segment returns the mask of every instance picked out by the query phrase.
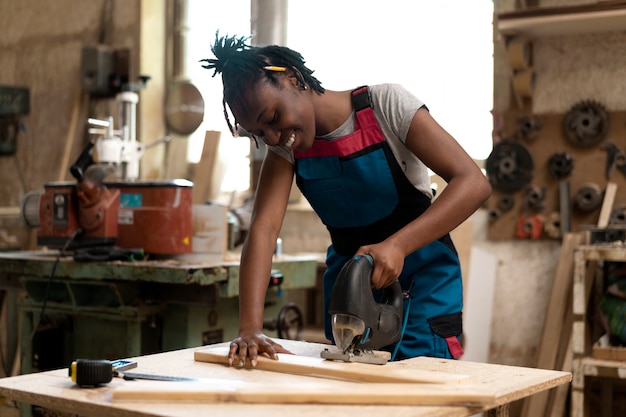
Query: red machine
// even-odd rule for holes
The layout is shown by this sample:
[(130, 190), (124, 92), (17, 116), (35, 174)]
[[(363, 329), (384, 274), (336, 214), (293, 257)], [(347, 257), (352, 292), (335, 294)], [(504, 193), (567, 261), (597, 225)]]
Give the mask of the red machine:
[(120, 192), (120, 205), (118, 209), (118, 235), (117, 246), (128, 248), (143, 248), (146, 253), (159, 254), (179, 254), (192, 252), (191, 241), (193, 233), (193, 224), (192, 213), (193, 209), (192, 190), (193, 184), (186, 180), (140, 182), (126, 183), (112, 183), (109, 187)]
[(173, 255), (191, 252), (191, 238), (193, 234), (192, 213), (192, 183), (186, 180), (160, 181), (148, 181), (99, 183), (90, 179), (88, 169), (84, 178), (76, 183), (72, 182), (59, 182), (46, 184), (43, 193), (32, 193), (25, 199), (22, 211), (27, 224), (39, 228), (37, 236), (38, 245), (56, 248), (62, 248), (69, 244), (68, 248), (113, 245), (123, 248), (141, 248), (146, 254)]

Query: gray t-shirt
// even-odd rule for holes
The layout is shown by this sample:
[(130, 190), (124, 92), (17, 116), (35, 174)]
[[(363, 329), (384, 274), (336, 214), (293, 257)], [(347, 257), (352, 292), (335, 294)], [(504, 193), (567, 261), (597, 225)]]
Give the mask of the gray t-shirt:
[[(430, 198), (432, 198), (432, 193), (428, 169), (405, 144), (406, 137), (412, 120), (416, 112), (423, 107), (427, 111), (423, 103), (411, 93), (399, 84), (381, 84), (369, 86), (372, 100), (374, 113), (382, 131), (385, 136), (396, 159), (407, 177), (414, 186)], [(354, 110), (347, 120), (334, 131), (326, 135), (318, 137), (318, 139), (331, 140), (342, 137), (354, 131), (354, 123), (355, 113)], [(293, 151), (284, 146), (269, 146), (269, 150), (284, 158), (294, 164)]]

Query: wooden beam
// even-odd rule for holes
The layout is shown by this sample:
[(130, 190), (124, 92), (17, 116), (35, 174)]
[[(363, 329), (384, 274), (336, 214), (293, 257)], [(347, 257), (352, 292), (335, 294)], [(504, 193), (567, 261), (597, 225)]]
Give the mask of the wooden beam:
[(609, 225), (610, 216), (612, 211), (617, 190), (617, 184), (612, 182), (607, 183), (607, 184), (601, 209), (597, 225), (598, 228), (605, 228)]
[[(374, 365), (359, 363), (349, 363), (318, 358), (286, 354), (278, 354), (279, 360), (274, 360), (260, 355), (255, 369), (301, 375), (306, 375), (362, 382), (389, 383), (419, 383), (442, 384), (452, 384), (469, 383), (469, 376), (440, 372), (411, 369), (402, 369), (391, 364), (381, 365)], [(207, 362), (228, 365), (228, 347), (218, 347), (194, 351), (194, 361)], [(249, 361), (242, 368), (251, 368)]]
[(209, 200), (214, 199), (219, 192), (220, 185), (216, 178), (219, 152), (219, 147), (221, 132), (217, 131), (206, 131), (203, 149), (201, 157), (195, 168), (192, 182), (194, 183), (193, 192), (193, 204), (204, 204)]
[(10, 206), (8, 207), (0, 207), (0, 217), (16, 217), (20, 215), (20, 207), (14, 206), (16, 207)]
[[(547, 307), (541, 340), (538, 349), (536, 368), (553, 370), (562, 368), (556, 362), (563, 331), (571, 332), (571, 325), (568, 330), (563, 328), (567, 316), (572, 314), (571, 303), (568, 302), (571, 297), (573, 283), (574, 249), (582, 243), (583, 234), (568, 233), (564, 237), (560, 255)], [(544, 416), (549, 399), (549, 392), (545, 391), (525, 399), (522, 408), (521, 417)]]
[(79, 92), (74, 102), (70, 123), (69, 130), (65, 141), (65, 145), (59, 166), (59, 170), (57, 178), (58, 181), (62, 181), (66, 179), (67, 174), (69, 173), (70, 157), (76, 138), (76, 133), (82, 111), (80, 111), (84, 108), (84, 104), (88, 99), (88, 95), (82, 92)]
[(497, 26), (500, 33), (506, 36), (524, 35), (533, 38), (561, 35), (599, 32), (618, 31), (626, 31), (626, 2), (612, 2), (612, 3), (558, 7), (548, 7), (532, 8), (516, 11), (500, 13), (497, 17)]
[(267, 384), (224, 379), (202, 380), (195, 382), (136, 381), (119, 386), (112, 391), (112, 402), (129, 401), (177, 401), (214, 402), (300, 404), (404, 405), (450, 405), (457, 404), (486, 405), (495, 404), (496, 395), (484, 387), (469, 385), (360, 383), (340, 381), (300, 381), (296, 384)]

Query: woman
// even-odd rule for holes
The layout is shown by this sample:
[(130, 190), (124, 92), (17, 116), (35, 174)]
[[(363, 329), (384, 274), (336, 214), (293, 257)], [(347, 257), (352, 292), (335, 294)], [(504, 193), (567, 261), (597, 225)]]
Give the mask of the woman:
[[(203, 60), (204, 67), (222, 75), (224, 90), (223, 104), (226, 120), (234, 135), (240, 128), (268, 145), (269, 151), (262, 164), (249, 231), (242, 250), (240, 280), (240, 323), (238, 336), (230, 345), (229, 362), (243, 364), (248, 357), (255, 366), (259, 353), (277, 359), (276, 353), (287, 352), (282, 346), (263, 334), (263, 308), (270, 275), (272, 256), (286, 210), (293, 177), (303, 194), (329, 230), (332, 243), (327, 252), (327, 269), (324, 276), (325, 322), (326, 336), (332, 340), (327, 307), (333, 284), (342, 266), (355, 255), (369, 255), (373, 258), (372, 289), (379, 290), (399, 280), (408, 297), (405, 306), (407, 324), (399, 345), (386, 347), (395, 351), (395, 360), (423, 355), (457, 359), (463, 352), (459, 340), (462, 331), (462, 283), (458, 257), (448, 234), (483, 204), (491, 192), (489, 183), (477, 166), (461, 147), (431, 116), (425, 105), (400, 85), (388, 84), (361, 87), (354, 90), (332, 91), (323, 88), (298, 52), (282, 46), (249, 46), (245, 38), (221, 37), (217, 34), (211, 49), (216, 58)], [(446, 188), (434, 202), (428, 172), (429, 168), (447, 182)], [(229, 121), (228, 110), (233, 114), (234, 122)]]

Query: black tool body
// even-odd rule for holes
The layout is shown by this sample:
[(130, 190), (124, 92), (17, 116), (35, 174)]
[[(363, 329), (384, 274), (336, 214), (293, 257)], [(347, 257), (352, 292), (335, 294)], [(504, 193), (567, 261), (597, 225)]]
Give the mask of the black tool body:
[(371, 286), (371, 278), (373, 267), (373, 259), (368, 255), (363, 256), (356, 256), (346, 263), (339, 274), (333, 289), (329, 306), (329, 312), (332, 316), (336, 314), (357, 317), (365, 323), (366, 329), (360, 340), (355, 343), (354, 349), (378, 349), (400, 341), (403, 305), (403, 296), (400, 284), (397, 280), (391, 285), (383, 289), (380, 302), (376, 302)]

